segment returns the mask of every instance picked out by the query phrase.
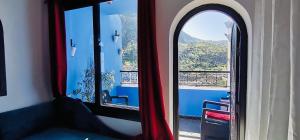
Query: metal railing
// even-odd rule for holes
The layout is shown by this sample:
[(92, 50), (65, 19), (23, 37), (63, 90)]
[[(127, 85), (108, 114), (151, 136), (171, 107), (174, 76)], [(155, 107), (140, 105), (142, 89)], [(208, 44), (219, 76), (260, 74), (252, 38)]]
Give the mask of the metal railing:
[(121, 84), (138, 84), (138, 71), (120, 71), (121, 75)]
[[(229, 84), (228, 83), (230, 79), (229, 80), (230, 72), (228, 71), (179, 71), (178, 80), (179, 82), (179, 86), (186, 86), (205, 87), (228, 87)], [(121, 84), (138, 84), (138, 71), (120, 71), (121, 75)]]
[(179, 83), (179, 86), (188, 86), (205, 87), (228, 87), (228, 85), (230, 73), (229, 71), (179, 71), (178, 79)]

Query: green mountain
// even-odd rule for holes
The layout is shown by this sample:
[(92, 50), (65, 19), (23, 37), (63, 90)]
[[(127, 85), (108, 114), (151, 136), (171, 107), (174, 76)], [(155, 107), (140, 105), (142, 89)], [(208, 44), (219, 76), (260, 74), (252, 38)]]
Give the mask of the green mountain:
[(179, 43), (188, 44), (198, 43), (202, 41), (203, 40), (201, 40), (197, 38), (193, 37), (185, 32), (181, 31), (183, 32), (180, 32), (179, 37), (178, 43), (179, 41)]
[[(222, 40), (216, 41), (199, 39), (188, 34), (182, 31), (179, 36), (178, 45), (178, 50), (179, 70), (188, 71), (206, 71), (210, 70), (221, 71), (227, 69), (227, 47), (228, 45), (226, 40)], [(119, 15), (122, 23), (122, 64), (123, 62), (122, 69), (125, 70), (137, 70), (137, 22), (136, 15)]]
[(195, 38), (184, 32), (181, 32), (179, 37), (178, 48), (178, 56), (179, 70), (184, 71), (211, 71), (209, 70), (216, 71), (223, 71), (227, 69), (227, 53), (228, 49), (227, 46), (227, 41), (223, 40), (218, 41), (204, 40), (199, 39)]

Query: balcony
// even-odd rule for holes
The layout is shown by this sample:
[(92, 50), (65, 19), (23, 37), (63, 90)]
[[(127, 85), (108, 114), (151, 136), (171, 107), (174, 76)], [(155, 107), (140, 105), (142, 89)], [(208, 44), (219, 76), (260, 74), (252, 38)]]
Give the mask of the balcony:
[[(195, 138), (200, 137), (200, 123), (202, 112), (202, 104), (204, 100), (217, 101), (219, 102), (221, 99), (228, 96), (229, 88), (229, 71), (180, 71), (178, 81), (179, 79), (179, 105), (180, 127), (180, 135), (188, 135)], [(138, 90), (137, 86), (138, 82), (138, 71), (120, 71), (121, 77), (121, 85), (116, 87), (117, 95), (124, 96), (124, 95), (129, 97), (129, 106), (138, 106)], [(221, 109), (216, 107), (212, 107), (216, 109)]]
[[(219, 100), (223, 97), (226, 97), (229, 90), (228, 84), (229, 78), (229, 71), (179, 71), (179, 83), (180, 87), (179, 92), (179, 97), (180, 103), (179, 109), (180, 115), (184, 116), (193, 117), (201, 117), (202, 104), (203, 100), (221, 101)], [(116, 91), (117, 95), (124, 96), (129, 96), (129, 106), (138, 106), (138, 90), (137, 86), (138, 82), (138, 71), (120, 71), (121, 77), (121, 82), (120, 86), (116, 86)], [(187, 105), (190, 108), (186, 108)]]

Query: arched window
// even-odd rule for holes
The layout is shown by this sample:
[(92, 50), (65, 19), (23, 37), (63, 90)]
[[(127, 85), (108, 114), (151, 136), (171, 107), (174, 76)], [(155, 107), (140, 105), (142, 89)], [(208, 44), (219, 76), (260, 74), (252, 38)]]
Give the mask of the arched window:
[(4, 35), (3, 28), (1, 20), (0, 21), (0, 96), (5, 96), (7, 95), (6, 84), (6, 80), (5, 63), (5, 58), (4, 41)]
[[(173, 110), (174, 120), (174, 135), (177, 140), (181, 135), (185, 135), (185, 131), (179, 133), (180, 125), (186, 126), (189, 123), (185, 120), (191, 118), (195, 119), (195, 116), (201, 118), (201, 122), (197, 123), (201, 127), (200, 132), (201, 136), (201, 140), (205, 140), (210, 138), (215, 139), (244, 139), (246, 111), (246, 96), (247, 74), (247, 56), (248, 36), (247, 29), (242, 17), (233, 8), (218, 4), (206, 4), (198, 7), (190, 11), (181, 19), (176, 28), (173, 40), (173, 89), (173, 100), (174, 106)], [(212, 11), (220, 13), (229, 17), (233, 20), (232, 24), (227, 23), (223, 26), (228, 26), (228, 32), (224, 32), (226, 37), (228, 44), (220, 41), (213, 41), (209, 39), (205, 41), (200, 38), (194, 38), (188, 35), (184, 31), (188, 32), (184, 26), (193, 26), (187, 23), (197, 16), (208, 11)], [(209, 88), (209, 92), (211, 93), (207, 99), (200, 97), (197, 101), (195, 97), (191, 97), (188, 103), (195, 101), (195, 103), (201, 102), (199, 106), (193, 107), (186, 107), (182, 106), (181, 99), (192, 95), (193, 90), (197, 90), (194, 95), (199, 96), (200, 92), (199, 88)], [(213, 94), (211, 91), (219, 90), (221, 86), (229, 92), (228, 100), (228, 104), (220, 103), (224, 98), (212, 98)], [(216, 124), (216, 122), (206, 124), (206, 118), (210, 113), (220, 115), (224, 117), (220, 121), (228, 116), (227, 120), (225, 119), (226, 124), (218, 123), (216, 127), (210, 124)], [(183, 114), (182, 112), (189, 109), (201, 111), (190, 115)], [(217, 16), (211, 16), (204, 19), (197, 18), (203, 20), (218, 18)], [(230, 50), (224, 49), (222, 50), (220, 46), (227, 46)], [(198, 134), (192, 133), (191, 137), (198, 137)], [(199, 24), (195, 24), (195, 27), (199, 27), (204, 25)], [(191, 33), (195, 33), (194, 37), (196, 36), (195, 30), (191, 29)], [(213, 104), (212, 110), (208, 110), (211, 106), (207, 104)], [(207, 102), (206, 99), (210, 100), (214, 99), (214, 102)], [(189, 42), (193, 41), (195, 42), (182, 44), (182, 42)], [(215, 30), (220, 31), (217, 27), (211, 30)], [(223, 106), (227, 107), (224, 112)], [(224, 58), (220, 56), (224, 53)], [(217, 48), (214, 52), (213, 48)], [(214, 63), (217, 61), (221, 63)], [(185, 115), (186, 117), (181, 117)]]

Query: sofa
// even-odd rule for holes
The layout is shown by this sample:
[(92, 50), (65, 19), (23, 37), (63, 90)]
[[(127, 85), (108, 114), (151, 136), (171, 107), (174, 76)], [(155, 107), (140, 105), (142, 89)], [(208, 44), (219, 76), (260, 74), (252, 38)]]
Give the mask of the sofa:
[(81, 101), (73, 99), (66, 97), (58, 98), (50, 102), (44, 103), (37, 105), (2, 113), (0, 113), (0, 140), (16, 140), (20, 139), (31, 140), (74, 140), (109, 140), (126, 139), (130, 139), (130, 137), (117, 132), (104, 125)]

